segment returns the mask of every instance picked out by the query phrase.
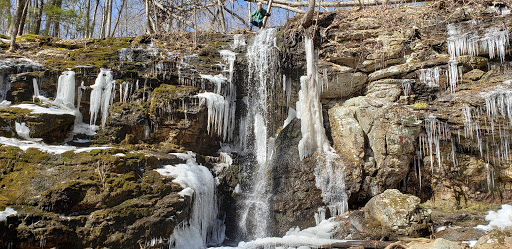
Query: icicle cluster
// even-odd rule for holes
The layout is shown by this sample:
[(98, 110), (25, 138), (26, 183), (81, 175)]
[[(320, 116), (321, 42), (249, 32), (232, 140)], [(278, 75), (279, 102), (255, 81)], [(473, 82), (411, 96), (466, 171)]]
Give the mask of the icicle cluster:
[(499, 57), (501, 62), (503, 63), (505, 59), (505, 52), (509, 44), (509, 34), (507, 29), (492, 27), (486, 30), (486, 32), (483, 37), (479, 36), (478, 32), (463, 32), (462, 28), (458, 27), (454, 24), (448, 24), (447, 27), (448, 34), (447, 43), (449, 53), (451, 58), (449, 65), (447, 74), (449, 81), (451, 93), (455, 91), (460, 72), (457, 66), (457, 58), (464, 55), (476, 56), (481, 53), (488, 53), (490, 59), (494, 59), (495, 57)]
[(71, 71), (64, 71), (58, 80), (57, 94), (54, 102), (58, 105), (64, 107), (71, 109), (74, 109), (75, 93), (75, 72)]
[(421, 83), (425, 84), (430, 87), (439, 87), (440, 69), (439, 67), (434, 67), (436, 68), (420, 69), (418, 73), (419, 75), (419, 79)]
[(97, 117), (101, 112), (101, 124), (104, 128), (108, 115), (108, 111), (109, 107), (112, 102), (112, 94), (114, 86), (114, 83), (112, 71), (108, 69), (101, 69), (101, 70), (96, 79), (95, 84), (91, 86), (92, 90), (90, 98), (90, 124), (92, 125), (96, 124)]

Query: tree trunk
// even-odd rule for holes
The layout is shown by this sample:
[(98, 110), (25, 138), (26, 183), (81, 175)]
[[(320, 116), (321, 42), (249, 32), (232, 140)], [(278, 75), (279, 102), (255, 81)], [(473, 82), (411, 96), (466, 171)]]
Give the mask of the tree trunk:
[(22, 36), (24, 31), (27, 15), (29, 8), (30, 0), (26, 0), (23, 9), (22, 16), (20, 20), (20, 23), (18, 29), (18, 35)]
[[(60, 25), (61, 17), (59, 14), (57, 17), (53, 18), (53, 32), (52, 36), (57, 37), (59, 37), (60, 33)], [(60, 9), (62, 6), (62, 0), (56, 0), (55, 2), (55, 6)]]
[[(269, 0), (267, 12), (268, 13), (270, 14), (271, 9), (273, 1), (274, 0)], [(267, 22), (268, 16), (264, 16), (262, 25), (262, 29), (265, 28)]]
[(223, 32), (225, 32), (227, 31), (225, 18), (224, 15), (224, 10), (222, 0), (218, 0), (218, 9), (221, 27)]
[(26, 4), (26, 0), (17, 0), (16, 3), (13, 19), (12, 19), (10, 32), (11, 38), (10, 49), (11, 51), (16, 49), (16, 36), (18, 32), (20, 22), (23, 15), (23, 10)]
[(126, 0), (122, 0), (122, 3), (119, 11), (118, 12), (118, 16), (117, 16), (113, 31), (112, 32), (111, 34), (110, 32), (110, 37), (114, 37), (114, 35), (121, 19), (122, 18), (122, 14), (121, 16), (124, 6), (125, 6), (127, 1)]
[[(44, 5), (44, 0), (40, 0), (40, 3), (38, 7), (38, 13), (36, 19), (35, 26), (33, 30), (33, 33), (37, 35), (39, 35), (41, 27), (42, 17)], [(37, 0), (36, 1), (37, 3)]]
[(111, 36), (112, 26), (112, 10), (113, 0), (108, 0), (107, 9), (107, 14), (106, 31), (106, 37), (110, 37)]
[(90, 14), (91, 4), (91, 0), (87, 0), (86, 11), (85, 29), (83, 37), (85, 38), (89, 36), (90, 30)]
[(301, 20), (301, 24), (303, 28), (308, 28), (311, 24), (315, 8), (315, 0), (309, 0), (308, 10), (302, 18)]
[(96, 19), (97, 11), (99, 6), (100, 0), (97, 0), (96, 2), (95, 11), (94, 9), (93, 19), (89, 35), (88, 34), (88, 38), (92, 38), (93, 36), (96, 23)]
[(150, 34), (154, 33), (154, 30), (151, 24), (151, 12), (149, 0), (145, 0), (146, 17), (146, 33)]
[(109, 1), (107, 1), (104, 6), (102, 12), (102, 18), (100, 32), (100, 37), (101, 39), (105, 38), (106, 34), (105, 35), (107, 20), (108, 2)]

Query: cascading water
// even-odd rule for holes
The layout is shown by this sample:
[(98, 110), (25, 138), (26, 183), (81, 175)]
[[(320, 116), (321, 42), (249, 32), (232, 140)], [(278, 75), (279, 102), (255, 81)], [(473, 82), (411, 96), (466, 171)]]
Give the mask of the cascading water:
[(248, 192), (242, 208), (242, 214), (239, 222), (239, 226), (249, 238), (264, 237), (268, 236), (269, 206), (269, 199), (270, 195), (268, 190), (269, 170), (268, 164), (270, 147), (269, 147), (268, 124), (269, 126), (267, 98), (273, 90), (275, 85), (271, 77), (271, 70), (275, 69), (274, 58), (275, 60), (275, 29), (264, 29), (255, 36), (248, 47), (246, 57), (248, 64), (247, 94), (248, 96), (244, 101), (247, 107), (247, 111), (240, 124), (239, 145), (241, 145), (240, 151), (253, 154), (256, 160), (256, 164), (253, 172), (252, 183), (252, 187)]

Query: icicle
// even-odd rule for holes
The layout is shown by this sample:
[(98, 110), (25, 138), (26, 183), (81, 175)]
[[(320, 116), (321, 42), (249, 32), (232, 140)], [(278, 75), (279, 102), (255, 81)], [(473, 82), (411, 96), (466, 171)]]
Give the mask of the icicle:
[(419, 77), (420, 82), (430, 87), (439, 87), (440, 70), (439, 67), (434, 67), (436, 68), (421, 69), (418, 71)]
[(495, 27), (488, 29), (483, 39), (487, 46), (487, 50), (489, 54), (489, 58), (492, 59), (497, 56), (500, 58), (500, 62), (503, 63), (505, 60), (505, 53), (507, 48), (509, 44), (509, 31), (505, 29), (505, 30), (498, 28)]
[(102, 115), (102, 128), (104, 128), (108, 114), (108, 109), (112, 100), (111, 98), (112, 92), (114, 86), (114, 82), (113, 78), (112, 71), (108, 69), (101, 69), (100, 73), (96, 79), (95, 84), (91, 86), (92, 90), (90, 100), (90, 116), (91, 114), (90, 122), (91, 126), (95, 124), (99, 113), (103, 114)]
[(39, 89), (37, 82), (37, 81), (34, 77), (33, 80), (33, 85), (34, 91), (33, 98), (33, 102), (35, 102), (35, 98), (38, 98), (40, 96)]
[(411, 85), (413, 81), (414, 80), (403, 80), (402, 79), (401, 84), (403, 91), (405, 97), (408, 97), (411, 90)]
[(450, 92), (453, 93), (454, 93), (457, 85), (458, 79), (458, 72), (459, 74), (458, 68), (458, 64), (456, 60), (451, 60), (447, 63), (449, 64), (447, 75), (448, 73)]

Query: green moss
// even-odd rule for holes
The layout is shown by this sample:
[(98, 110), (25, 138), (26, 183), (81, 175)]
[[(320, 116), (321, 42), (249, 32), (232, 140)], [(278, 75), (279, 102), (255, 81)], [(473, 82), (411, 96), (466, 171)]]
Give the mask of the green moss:
[(420, 109), (428, 107), (428, 104), (424, 102), (418, 102), (414, 103), (413, 105), (410, 105), (414, 108), (416, 108)]
[(32, 34), (27, 34), (16, 38), (17, 41), (20, 42), (34, 42), (49, 41), (50, 39), (50, 37), (38, 35)]

